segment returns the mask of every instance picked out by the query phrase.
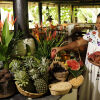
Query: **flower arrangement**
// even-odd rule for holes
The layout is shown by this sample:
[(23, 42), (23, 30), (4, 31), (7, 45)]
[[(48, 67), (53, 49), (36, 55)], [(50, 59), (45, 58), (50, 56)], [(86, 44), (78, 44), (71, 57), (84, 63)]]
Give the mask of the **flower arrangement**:
[(62, 42), (64, 38), (64, 35), (62, 35), (62, 37), (57, 34), (55, 29), (51, 27), (47, 28), (39, 27), (37, 24), (34, 30), (33, 28), (33, 30), (32, 34), (35, 39), (36, 39), (38, 46), (38, 48), (35, 54), (37, 54), (35, 56), (40, 59), (43, 57), (47, 57), (45, 58), (50, 59), (50, 54), (52, 46), (53, 47), (61, 46), (60, 45)]

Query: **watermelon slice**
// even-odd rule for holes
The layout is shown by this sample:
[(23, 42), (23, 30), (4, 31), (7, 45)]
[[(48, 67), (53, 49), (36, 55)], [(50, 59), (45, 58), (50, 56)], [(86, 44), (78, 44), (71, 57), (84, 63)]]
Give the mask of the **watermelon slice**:
[(80, 65), (76, 60), (72, 59), (71, 60), (67, 60), (66, 62), (69, 68), (70, 66), (71, 70), (79, 70), (80, 69)]

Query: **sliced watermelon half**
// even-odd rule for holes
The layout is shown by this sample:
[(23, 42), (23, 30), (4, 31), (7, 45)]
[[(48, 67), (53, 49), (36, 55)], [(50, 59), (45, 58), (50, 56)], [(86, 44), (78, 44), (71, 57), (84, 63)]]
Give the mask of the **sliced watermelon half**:
[(67, 60), (66, 62), (69, 68), (70, 66), (71, 70), (79, 70), (80, 69), (80, 65), (76, 60), (72, 59), (71, 60)]

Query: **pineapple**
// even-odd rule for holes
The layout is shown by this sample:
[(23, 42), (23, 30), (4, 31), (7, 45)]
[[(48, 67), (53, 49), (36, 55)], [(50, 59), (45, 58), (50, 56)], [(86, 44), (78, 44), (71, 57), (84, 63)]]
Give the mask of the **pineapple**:
[(39, 65), (38, 70), (40, 71), (41, 75), (45, 73), (47, 73), (48, 68), (49, 64), (48, 60), (44, 57), (42, 57), (42, 60), (40, 64)]
[(49, 74), (48, 73), (44, 73), (43, 75), (42, 73), (42, 78), (46, 81), (47, 85), (48, 83)]
[(38, 68), (39, 72), (40, 70), (41, 76), (48, 84), (48, 68), (49, 64), (48, 60), (44, 57), (42, 57), (42, 60)]
[(34, 90), (34, 85), (30, 82), (29, 77), (25, 70), (20, 70), (22, 71), (16, 71), (14, 74), (14, 75), (16, 82), (18, 85), (19, 86), (26, 91), (31, 92), (35, 91)]
[(33, 68), (34, 69), (30, 69), (28, 72), (32, 79), (33, 80), (34, 80), (40, 77), (40, 73), (37, 69)]
[(36, 89), (37, 92), (40, 93), (46, 93), (48, 89), (48, 86), (44, 79), (40, 78), (35, 80), (34, 81), (34, 85)]
[(17, 70), (14, 74), (15, 79), (17, 83), (20, 87), (24, 87), (23, 86), (25, 87), (28, 83), (29, 81), (29, 77), (27, 73), (25, 73), (27, 72), (23, 70), (22, 72), (22, 70), (20, 71)]
[(24, 57), (23, 63), (26, 68), (29, 69), (30, 69), (35, 66), (34, 63), (33, 57), (31, 56), (26, 56), (28, 57)]
[(12, 72), (16, 72), (15, 71), (20, 69), (21, 62), (18, 60), (12, 60), (10, 64), (9, 63), (9, 68), (10, 68)]

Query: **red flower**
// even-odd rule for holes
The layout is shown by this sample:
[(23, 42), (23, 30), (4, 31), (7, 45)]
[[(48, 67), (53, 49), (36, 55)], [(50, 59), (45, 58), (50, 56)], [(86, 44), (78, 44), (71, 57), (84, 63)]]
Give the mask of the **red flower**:
[(69, 68), (70, 66), (71, 70), (79, 70), (80, 69), (80, 65), (76, 60), (72, 59), (73, 60), (67, 60), (66, 62), (68, 65)]
[(91, 33), (95, 35), (97, 33), (94, 31)]

